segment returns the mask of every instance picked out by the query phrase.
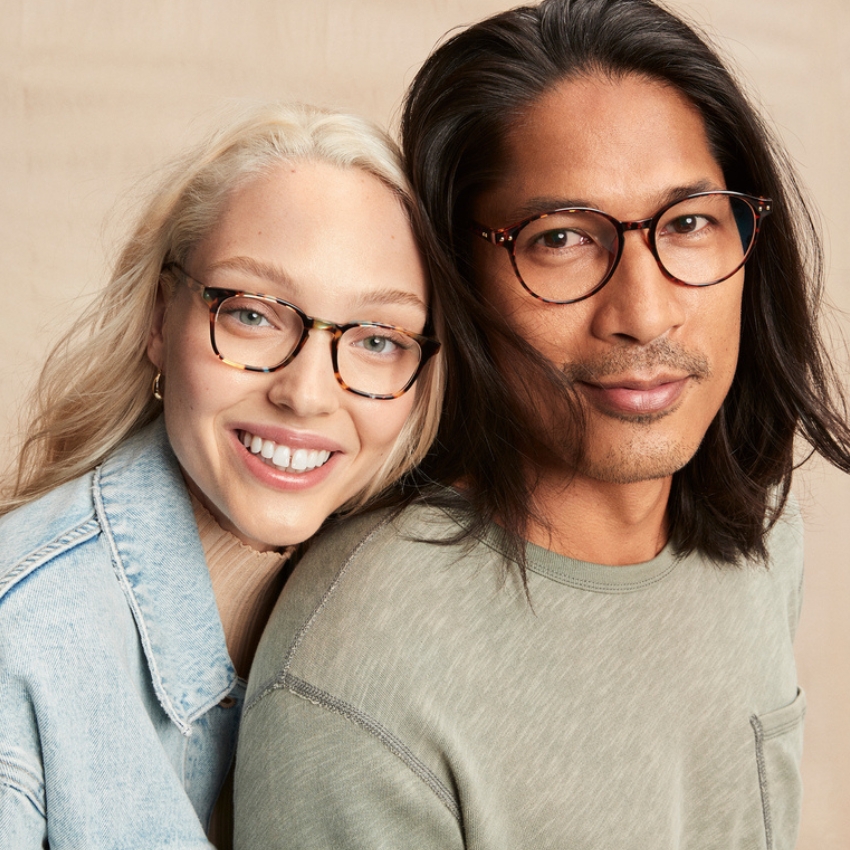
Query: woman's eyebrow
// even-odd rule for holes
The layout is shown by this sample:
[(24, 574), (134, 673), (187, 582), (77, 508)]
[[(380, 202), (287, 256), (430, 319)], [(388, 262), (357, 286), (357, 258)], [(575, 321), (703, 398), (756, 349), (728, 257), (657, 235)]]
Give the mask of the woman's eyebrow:
[[(231, 271), (246, 272), (253, 276), (285, 288), (297, 297), (305, 288), (278, 266), (248, 257), (237, 256), (213, 263), (207, 268), (207, 274), (217, 271)], [(413, 292), (389, 287), (380, 287), (373, 290), (357, 293), (353, 299), (355, 308), (377, 305), (393, 305), (406, 304), (427, 312), (427, 304)]]
[(297, 283), (279, 267), (273, 264), (262, 262), (249, 257), (237, 256), (218, 261), (210, 265), (207, 269), (207, 274), (218, 271), (231, 271), (246, 272), (256, 277), (261, 278), (280, 285), (297, 289)]
[(410, 291), (386, 287), (363, 293), (356, 299), (356, 304), (360, 306), (405, 304), (427, 311), (427, 306), (421, 298)]

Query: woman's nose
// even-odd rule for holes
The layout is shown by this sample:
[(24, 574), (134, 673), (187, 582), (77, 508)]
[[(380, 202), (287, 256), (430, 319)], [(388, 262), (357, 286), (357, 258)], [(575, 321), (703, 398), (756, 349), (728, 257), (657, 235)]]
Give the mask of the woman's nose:
[(272, 374), (273, 380), (269, 390), (269, 398), (276, 406), (288, 408), (300, 416), (319, 416), (331, 413), (339, 407), (340, 395), (344, 391), (337, 381), (334, 372), (331, 354), (332, 332), (312, 329), (297, 355), (286, 365)]

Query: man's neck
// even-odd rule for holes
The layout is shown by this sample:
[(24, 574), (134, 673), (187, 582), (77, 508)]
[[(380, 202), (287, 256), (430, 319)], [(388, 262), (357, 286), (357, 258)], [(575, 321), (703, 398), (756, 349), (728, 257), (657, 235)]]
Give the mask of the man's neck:
[(575, 559), (606, 565), (625, 565), (641, 563), (653, 559), (668, 541), (667, 507), (672, 477), (625, 484), (601, 482), (577, 475), (568, 483), (541, 480), (534, 491), (535, 509), (546, 524), (531, 522), (527, 533), (530, 542)]

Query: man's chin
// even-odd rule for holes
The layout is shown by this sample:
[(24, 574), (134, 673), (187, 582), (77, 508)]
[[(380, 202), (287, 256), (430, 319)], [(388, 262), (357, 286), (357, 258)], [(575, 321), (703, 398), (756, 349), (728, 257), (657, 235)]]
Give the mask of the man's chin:
[(582, 459), (578, 472), (582, 477), (610, 484), (631, 484), (668, 478), (681, 469), (691, 460), (696, 451), (696, 447), (676, 444), (664, 446), (658, 446), (651, 450), (645, 447), (622, 445), (600, 457), (595, 457), (592, 451)]

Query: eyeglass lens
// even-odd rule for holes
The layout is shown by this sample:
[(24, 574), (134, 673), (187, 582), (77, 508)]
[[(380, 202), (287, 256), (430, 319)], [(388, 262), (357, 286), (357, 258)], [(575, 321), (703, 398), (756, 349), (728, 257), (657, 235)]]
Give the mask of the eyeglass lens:
[[(588, 210), (555, 212), (529, 222), (516, 236), (513, 252), (517, 272), (525, 285), (537, 296), (550, 301), (569, 301), (581, 298), (593, 291), (609, 274), (618, 256), (620, 235), (616, 224), (604, 214)], [(695, 286), (709, 285), (724, 280), (740, 268), (751, 249), (756, 231), (756, 215), (749, 203), (738, 197), (717, 193), (688, 198), (668, 208), (660, 217), (650, 238), (654, 243), (659, 262), (668, 275), (683, 283)]]
[[(272, 370), (284, 364), (297, 349), (304, 333), (305, 325), (300, 315), (292, 308), (260, 296), (239, 295), (226, 298), (219, 306), (215, 314), (214, 342), (220, 356), (235, 364), (258, 370)], [(392, 328), (365, 324), (350, 327), (335, 341), (338, 376), (351, 389), (372, 395), (391, 395), (404, 389), (418, 370), (422, 350), (414, 338)]]

